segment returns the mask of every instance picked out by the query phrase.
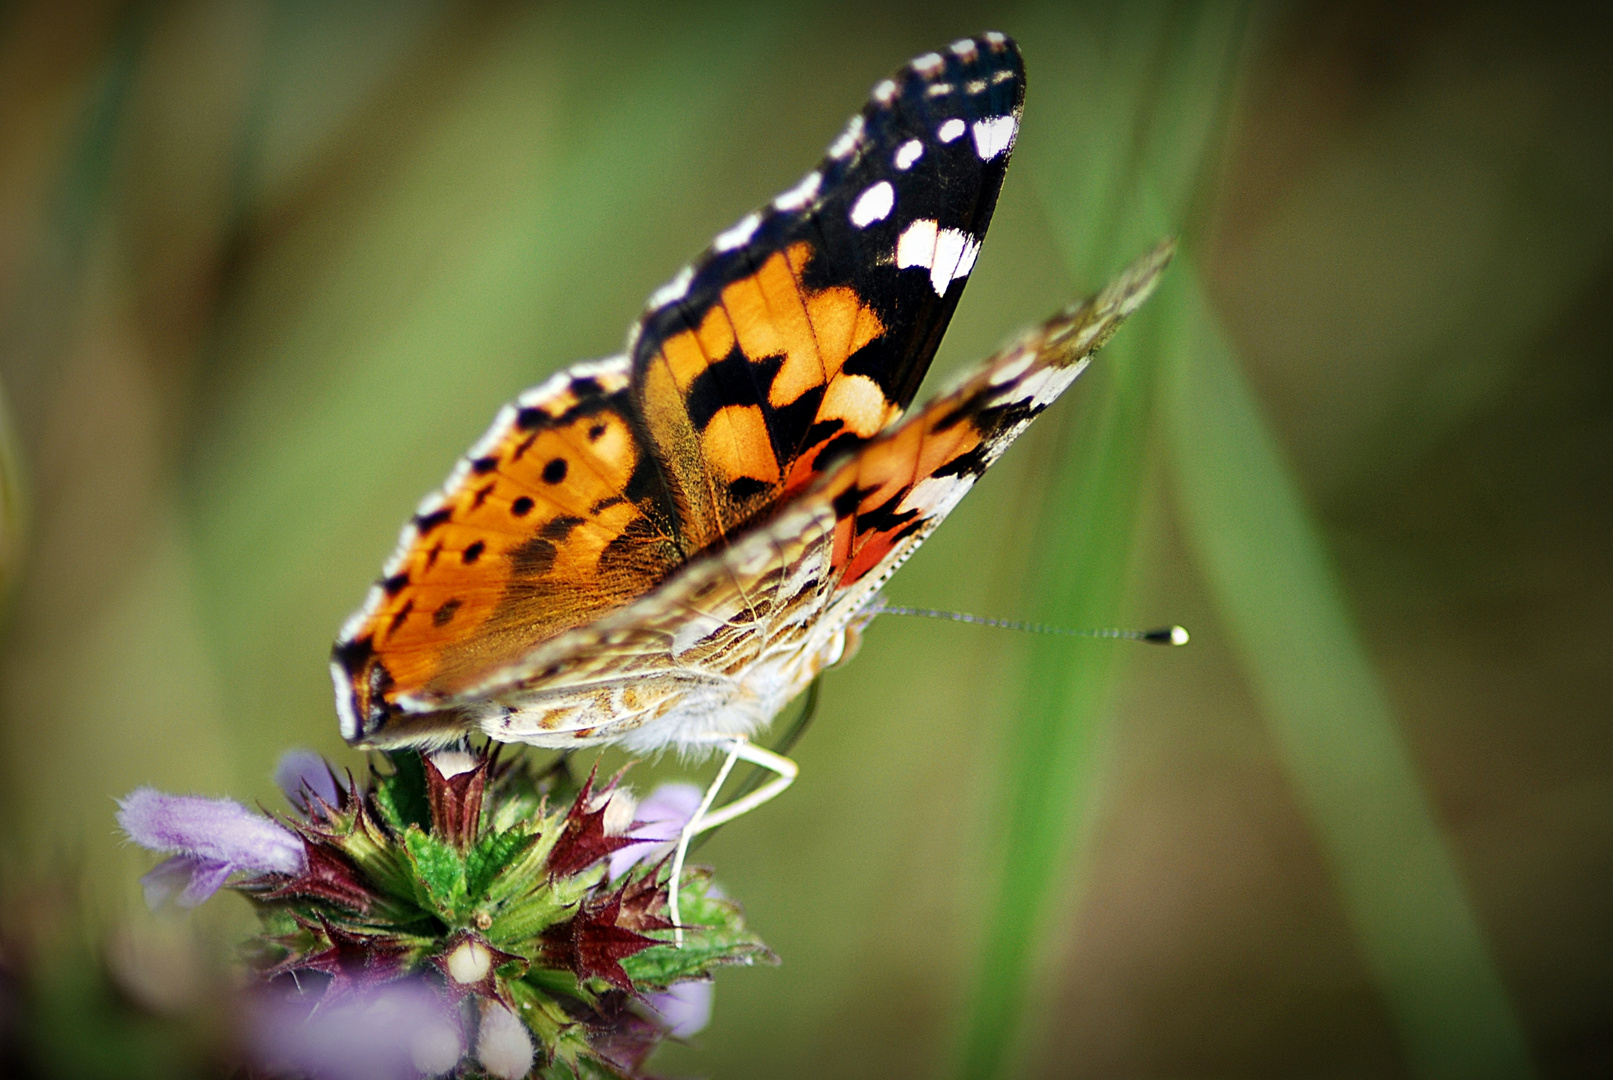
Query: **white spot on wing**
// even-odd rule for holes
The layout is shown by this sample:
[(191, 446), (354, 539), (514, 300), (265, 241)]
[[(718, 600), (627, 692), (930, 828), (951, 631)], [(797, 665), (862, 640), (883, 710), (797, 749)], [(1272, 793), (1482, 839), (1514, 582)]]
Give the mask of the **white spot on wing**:
[(926, 97), (939, 97), (950, 93), (955, 89), (952, 83), (936, 83), (927, 88), (926, 93)]
[(956, 118), (951, 118), (941, 125), (937, 133), (939, 139), (944, 143), (951, 143), (963, 135), (965, 130), (965, 125), (963, 120)]
[(1006, 43), (1006, 38), (1002, 33), (995, 31), (990, 31), (983, 35), (985, 40), (992, 46), (999, 47)]
[(972, 95), (977, 95), (985, 91), (987, 84), (984, 79), (975, 79), (966, 83), (965, 89), (967, 94)]
[(965, 277), (971, 272), (976, 260), (980, 246), (979, 242), (971, 238), (966, 237), (963, 252), (952, 275), (954, 279)]
[(895, 154), (894, 163), (896, 168), (903, 171), (907, 170), (922, 156), (924, 148), (922, 142), (917, 139), (911, 139), (900, 146)]
[(973, 40), (965, 38), (952, 43), (949, 47), (954, 54), (965, 60), (970, 60), (976, 55), (977, 49)]
[[(944, 295), (951, 281), (960, 276), (958, 269), (973, 243), (968, 234), (956, 229), (943, 229), (937, 235), (931, 273), (932, 286), (938, 295)], [(973, 264), (973, 256), (969, 255), (969, 265)]]
[(761, 223), (760, 213), (753, 212), (742, 219), (728, 230), (718, 235), (713, 242), (713, 247), (718, 251), (729, 251), (737, 248), (749, 241)]
[(978, 155), (984, 161), (989, 161), (1012, 146), (1017, 133), (1018, 121), (1012, 114), (975, 121), (973, 125), (973, 135)]
[(651, 310), (658, 310), (685, 297), (694, 273), (692, 266), (684, 266), (675, 277), (653, 292), (648, 300), (647, 305)]
[(506, 403), (500, 410), (488, 431), (471, 447), (466, 456), (472, 460), (486, 456), (496, 447), (507, 429), (515, 420), (517, 411), (515, 406)]
[(910, 224), (898, 239), (895, 262), (899, 269), (924, 268), (930, 271), (932, 286), (938, 295), (944, 295), (951, 282), (968, 274), (972, 269), (978, 254), (979, 242), (965, 232), (955, 229), (940, 229), (934, 219), (919, 219)]
[(880, 181), (864, 191), (857, 199), (850, 212), (851, 221), (857, 228), (864, 228), (887, 217), (894, 205), (894, 189), (888, 181)]
[(817, 196), (822, 180), (820, 172), (812, 171), (797, 185), (774, 199), (774, 206), (783, 211), (795, 211), (806, 207)]
[(937, 477), (930, 476), (922, 479), (914, 485), (898, 507), (898, 514), (916, 510), (928, 517), (945, 517), (972, 485), (973, 477)]
[(944, 64), (942, 57), (936, 53), (930, 52), (913, 59), (910, 66), (921, 75), (928, 76), (935, 74), (943, 68)]
[(1014, 79), (1016, 74), (1011, 70), (1005, 69), (999, 71), (992, 75), (990, 80), (993, 85), (999, 84)]
[(918, 267), (929, 268), (933, 261), (938, 225), (934, 219), (919, 219), (909, 225), (899, 238), (896, 251), (896, 263), (899, 269)]
[(888, 105), (895, 97), (897, 90), (896, 84), (891, 79), (885, 79), (876, 85), (872, 92), (873, 98), (883, 104)]
[(829, 147), (828, 152), (829, 156), (836, 159), (841, 159), (846, 157), (854, 151), (863, 134), (864, 128), (863, 116), (859, 114), (852, 117), (846, 128)]

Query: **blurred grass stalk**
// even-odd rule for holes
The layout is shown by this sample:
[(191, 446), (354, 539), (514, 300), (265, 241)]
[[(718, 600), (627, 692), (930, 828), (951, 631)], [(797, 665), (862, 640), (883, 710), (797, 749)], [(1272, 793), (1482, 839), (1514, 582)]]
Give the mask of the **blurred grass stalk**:
[(0, 386), (0, 617), (5, 611), (4, 603), (16, 578), (23, 554), (27, 506), (23, 472), (19, 458), (10, 411), (3, 386)]
[[(1047, 489), (1035, 581), (1039, 619), (1079, 626), (1112, 625), (1118, 617), (1148, 469), (1151, 422), (1158, 412), (1187, 539), (1274, 737), (1282, 762), (1321, 844), (1368, 965), (1396, 1024), (1414, 1076), (1532, 1076), (1523, 1034), (1382, 689), (1355, 632), (1335, 567), (1203, 293), (1190, 253), (1179, 257), (1155, 298), (1097, 361), (1112, 370), (1106, 398), (1059, 458), (1070, 463)], [(1036, 33), (1037, 91), (1047, 115), (1067, 117), (1056, 152), (1043, 147), (1038, 189), (1074, 279), (1090, 290), (1114, 266), (1190, 218), (1214, 174), (1249, 19), (1241, 6), (1122, 5)], [(1112, 645), (1071, 646), (1052, 637), (1032, 645), (1016, 726), (1007, 735), (990, 832), (999, 861), (974, 981), (965, 1009), (955, 1073), (966, 1080), (1015, 1075), (1052, 960), (1041, 946), (1081, 892), (1070, 872), (1097, 779), (1097, 737), (1112, 683)]]

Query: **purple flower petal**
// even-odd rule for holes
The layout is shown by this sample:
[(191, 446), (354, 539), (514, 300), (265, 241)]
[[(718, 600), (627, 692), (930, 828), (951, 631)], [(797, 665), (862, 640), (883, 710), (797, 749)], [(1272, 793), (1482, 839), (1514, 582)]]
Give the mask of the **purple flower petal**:
[(275, 770), (274, 777), (276, 783), (295, 807), (306, 814), (311, 809), (306, 796), (310, 792), (328, 804), (335, 805), (340, 801), (341, 789), (329, 764), (319, 755), (311, 751), (298, 749), (288, 751), (281, 756)]
[(648, 994), (646, 1000), (668, 1026), (670, 1035), (675, 1038), (688, 1039), (708, 1026), (712, 1014), (714, 983), (707, 981), (685, 981), (673, 984), (666, 992)]
[(264, 999), (252, 1017), (252, 1045), (259, 1064), (272, 1071), (284, 1071), (323, 1080), (413, 1080), (423, 1074), (436, 1077), (454, 1068), (465, 1049), (464, 1033), (450, 1004), (423, 982), (411, 980), (363, 988), (336, 1001), (320, 1000), (316, 1007), (312, 999), (298, 995)]
[(160, 863), (140, 879), (146, 901), (151, 910), (155, 910), (189, 888), (198, 861), (188, 855), (176, 855)]
[(232, 801), (168, 795), (149, 789), (139, 789), (121, 802), (117, 820), (131, 840), (154, 850), (179, 852), (142, 878), (148, 903), (154, 907), (177, 895), (177, 904), (193, 907), (214, 894), (235, 870), (295, 874), (306, 865), (302, 839), (275, 822)]
[(649, 844), (639, 844), (616, 851), (610, 857), (609, 870), (611, 879), (619, 878), (640, 862), (654, 862), (665, 854), (698, 808), (703, 796), (702, 789), (689, 784), (671, 783), (658, 786), (636, 807), (635, 826), (626, 834), (632, 838), (657, 841)]

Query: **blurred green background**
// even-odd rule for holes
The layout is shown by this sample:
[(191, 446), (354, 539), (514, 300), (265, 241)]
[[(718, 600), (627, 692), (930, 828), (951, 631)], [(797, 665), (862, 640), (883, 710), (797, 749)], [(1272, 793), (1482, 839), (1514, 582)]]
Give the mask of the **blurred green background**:
[[(1172, 233), (1183, 249), (1156, 298), (890, 585), (894, 601), (1077, 626), (1187, 624), (1192, 646), (1163, 651), (896, 618), (877, 623), (854, 664), (829, 674), (795, 788), (702, 849), (784, 965), (723, 974), (710, 1029), (657, 1059), (663, 1072), (734, 1077), (1594, 1076), (1613, 1068), (1613, 367), (1613, 36), (1594, 5), (1550, 17), (1490, 6), (1093, 4), (642, 5), (238, 0), (171, 4), (14, 2), (0, 6), (0, 385), (4, 392), (1, 558), (9, 593), (0, 682), (0, 1073), (57, 1076), (176, 1076), (206, 1070), (216, 1047), (207, 1002), (246, 906), (226, 896), (186, 920), (144, 913), (135, 879), (152, 861), (115, 838), (112, 799), (141, 784), (281, 805), (268, 777), (280, 751), (300, 744), (361, 767), (337, 736), (324, 657), (337, 626), (361, 600), (406, 515), (511, 395), (568, 362), (614, 352), (644, 298), (716, 232), (800, 177), (879, 78), (915, 54), (989, 27), (1019, 38), (1030, 74), (1022, 134), (989, 240), (935, 367), (932, 385)], [(668, 760), (633, 773), (638, 784), (688, 771)]]

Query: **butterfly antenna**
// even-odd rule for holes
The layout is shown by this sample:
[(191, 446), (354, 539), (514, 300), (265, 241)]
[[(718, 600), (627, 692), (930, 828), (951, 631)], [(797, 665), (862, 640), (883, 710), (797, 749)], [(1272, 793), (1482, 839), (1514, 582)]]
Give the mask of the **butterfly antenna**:
[(951, 611), (886, 604), (880, 607), (878, 614), (925, 617), (1040, 634), (1089, 638), (1130, 640), (1153, 644), (1178, 646), (1187, 644), (1191, 637), (1183, 626), (1177, 625), (1145, 630), (1110, 628), (1088, 629), (1074, 629), (1020, 621), (992, 618)]

